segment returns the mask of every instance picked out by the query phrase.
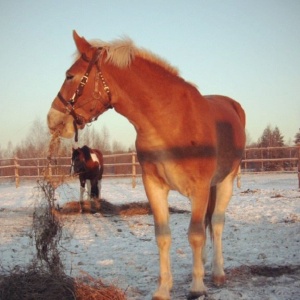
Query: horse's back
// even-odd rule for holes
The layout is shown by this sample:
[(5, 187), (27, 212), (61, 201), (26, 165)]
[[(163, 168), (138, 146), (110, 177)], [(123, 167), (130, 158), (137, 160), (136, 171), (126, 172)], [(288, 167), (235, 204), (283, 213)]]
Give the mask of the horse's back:
[(220, 122), (224, 121), (225, 122), (232, 123), (236, 122), (240, 123), (240, 126), (243, 130), (245, 127), (245, 123), (246, 119), (244, 110), (243, 109), (239, 103), (231, 98), (225, 96), (217, 95), (207, 95), (203, 97), (208, 101), (210, 109), (214, 116), (217, 122), (219, 121)]

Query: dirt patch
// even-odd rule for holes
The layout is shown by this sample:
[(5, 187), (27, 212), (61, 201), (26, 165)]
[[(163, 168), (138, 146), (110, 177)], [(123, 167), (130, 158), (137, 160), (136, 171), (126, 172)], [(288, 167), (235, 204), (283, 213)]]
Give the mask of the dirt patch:
[[(148, 202), (135, 202), (127, 204), (116, 205), (109, 202), (104, 199), (99, 200), (91, 201), (75, 201), (67, 202), (62, 208), (57, 208), (55, 212), (62, 215), (74, 214), (85, 213), (89, 213), (93, 214), (96, 213), (100, 213), (105, 216), (120, 215), (126, 216), (143, 215), (148, 215), (152, 214), (151, 208)], [(189, 211), (170, 207), (169, 209), (170, 213), (178, 213), (176, 214), (185, 213), (189, 213)]]
[(300, 265), (292, 266), (261, 266), (255, 265), (253, 266), (241, 266), (233, 269), (227, 270), (227, 278), (229, 281), (233, 281), (237, 279), (240, 280), (243, 278), (249, 278), (249, 276), (273, 277), (279, 277), (283, 275), (289, 275), (296, 274), (300, 275)]
[(251, 194), (259, 192), (257, 191), (259, 190), (254, 190), (248, 189), (246, 190), (241, 192), (241, 194)]
[(280, 198), (284, 197), (284, 196), (280, 194), (276, 194), (270, 197), (271, 198)]

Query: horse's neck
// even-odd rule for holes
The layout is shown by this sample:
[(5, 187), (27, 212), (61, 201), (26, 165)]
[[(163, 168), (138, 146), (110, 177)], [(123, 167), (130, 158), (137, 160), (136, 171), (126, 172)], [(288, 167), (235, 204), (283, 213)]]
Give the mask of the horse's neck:
[(112, 78), (114, 85), (111, 90), (115, 89), (118, 97), (114, 106), (117, 111), (128, 119), (134, 125), (139, 136), (143, 136), (144, 132), (147, 137), (152, 135), (157, 139), (156, 129), (160, 128), (160, 134), (162, 134), (162, 128), (165, 128), (165, 124), (177, 118), (176, 123), (181, 123), (179, 111), (184, 115), (184, 111), (189, 106), (187, 98), (184, 104), (182, 96), (188, 86), (194, 89), (182, 79), (158, 66), (139, 59), (138, 62), (134, 61), (131, 66), (126, 69), (119, 69), (113, 66), (111, 71), (107, 71)]

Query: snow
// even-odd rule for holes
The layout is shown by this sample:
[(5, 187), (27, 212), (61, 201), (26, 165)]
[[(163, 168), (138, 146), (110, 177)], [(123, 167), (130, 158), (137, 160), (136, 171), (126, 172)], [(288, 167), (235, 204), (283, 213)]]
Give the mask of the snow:
[[(242, 175), (242, 189), (235, 188), (232, 199), (227, 210), (226, 221), (223, 239), (223, 246), (225, 270), (228, 276), (226, 286), (219, 288), (213, 286), (210, 279), (211, 244), (208, 240), (208, 261), (206, 265), (205, 283), (208, 288), (209, 299), (261, 299), (300, 299), (300, 197), (297, 174), (286, 174)], [(93, 214), (70, 215), (63, 218), (63, 237), (61, 243), (62, 258), (67, 274), (76, 277), (85, 272), (96, 278), (115, 284), (126, 291), (127, 298), (132, 300), (149, 299), (156, 287), (158, 270), (158, 256), (155, 242), (152, 216), (147, 215), (137, 216), (104, 216), (97, 213)], [(21, 182), (20, 188), (15, 188), (13, 183), (0, 183), (0, 190), (0, 256), (0, 263), (3, 268), (11, 268), (15, 266), (26, 266), (35, 254), (35, 248), (31, 237), (32, 213), (37, 202), (42, 198), (41, 190), (37, 188), (37, 182)], [(172, 232), (172, 245), (171, 254), (174, 285), (172, 292), (172, 299), (185, 299), (191, 280), (192, 256), (187, 237), (190, 213), (182, 213), (170, 215), (170, 224)], [(142, 184), (139, 179), (134, 190), (129, 179), (110, 179), (104, 178), (102, 182), (102, 197), (115, 205), (133, 202), (147, 202)], [(79, 198), (79, 181), (75, 180), (59, 186), (56, 191), (56, 198), (59, 205)], [(189, 211), (190, 207), (188, 199), (175, 192), (171, 192), (169, 198), (169, 206)], [(262, 271), (270, 267), (274, 274), (267, 277), (253, 271), (258, 270)], [(294, 267), (294, 272), (280, 272), (275, 268)]]

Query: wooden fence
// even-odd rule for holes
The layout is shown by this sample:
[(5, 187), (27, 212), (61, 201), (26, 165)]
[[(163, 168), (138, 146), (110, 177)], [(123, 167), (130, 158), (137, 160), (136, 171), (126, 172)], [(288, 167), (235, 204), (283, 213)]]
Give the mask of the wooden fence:
[(300, 145), (296, 146), (290, 147), (278, 147), (256, 148), (247, 148), (245, 149), (241, 165), (242, 170), (246, 173), (253, 172), (296, 172), (299, 167), (300, 149)]
[[(50, 162), (47, 158), (21, 158), (13, 157), (15, 158), (4, 159), (0, 159), (0, 179), (11, 179), (15, 181), (16, 187), (18, 187), (21, 179), (23, 180), (28, 179), (40, 179), (46, 176), (50, 176), (53, 178), (62, 179), (62, 178), (66, 179), (70, 178), (71, 157), (60, 157), (52, 158)], [(135, 187), (136, 183), (136, 178), (141, 175), (141, 169), (140, 165), (137, 161), (137, 157), (135, 152), (131, 153), (108, 155), (104, 155), (104, 172), (103, 177), (131, 177), (132, 181), (132, 186)]]
[[(62, 157), (52, 158), (50, 162), (45, 158), (16, 158), (0, 159), (0, 179), (12, 179), (18, 187), (21, 179), (37, 179), (42, 178), (46, 175), (50, 175), (54, 178), (68, 178), (70, 174), (71, 157)], [(300, 165), (299, 161), (300, 155), (300, 145), (293, 147), (254, 148), (249, 148), (245, 149), (244, 156), (241, 165), (241, 173), (266, 172), (289, 172), (298, 173), (299, 187), (300, 189)], [(104, 155), (104, 173), (103, 177), (132, 177), (132, 186), (135, 187), (136, 183), (136, 178), (141, 175), (141, 168), (137, 160), (136, 152), (129, 153), (108, 155)]]

